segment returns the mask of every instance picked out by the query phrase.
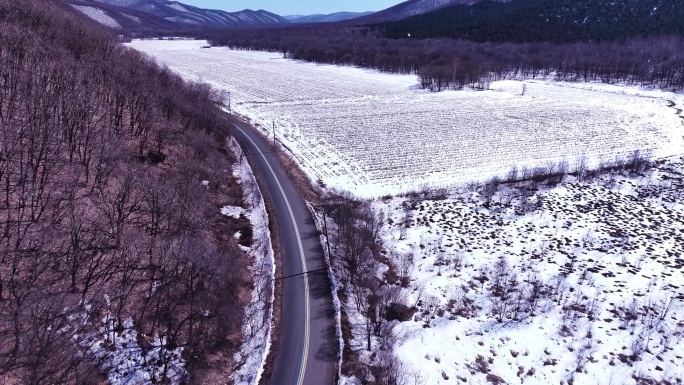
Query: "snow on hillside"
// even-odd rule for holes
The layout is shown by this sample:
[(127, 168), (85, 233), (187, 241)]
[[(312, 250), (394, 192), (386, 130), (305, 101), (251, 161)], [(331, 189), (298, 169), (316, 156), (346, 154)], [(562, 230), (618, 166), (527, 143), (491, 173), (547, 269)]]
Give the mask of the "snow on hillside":
[(284, 16), (285, 19), (291, 22), (298, 23), (309, 23), (332, 22), (342, 21), (369, 15), (374, 12), (336, 12), (338, 13), (326, 14), (302, 15), (294, 15)]
[(329, 188), (348, 191), (360, 197), (375, 197), (418, 190), (424, 187), (444, 187), (485, 180), (494, 175), (504, 175), (511, 165), (534, 167), (565, 158), (570, 164), (585, 156), (593, 166), (601, 159), (613, 159), (639, 149), (659, 157), (681, 154), (684, 147), (681, 121), (667, 99), (682, 105), (683, 96), (659, 92), (648, 95), (623, 86), (611, 91), (605, 87), (541, 81), (510, 81), (493, 83), (489, 92), (453, 91), (434, 93), (417, 90), (418, 78), (413, 75), (392, 75), (364, 69), (307, 63), (284, 59), (277, 53), (234, 51), (224, 48), (197, 51), (193, 42), (135, 41), (131, 46), (145, 52), (187, 79), (206, 82), (218, 89), (230, 93), (232, 110), (250, 118), (270, 136), (274, 123), (278, 139), (288, 148), (310, 178)]
[[(447, 6), (452, 4), (459, 3), (464, 3), (464, 1), (454, 0), (421, 0), (406, 6), (402, 11), (401, 16), (406, 17), (430, 12)], [(470, 1), (465, 1), (466, 3), (475, 2), (474, 0)]]
[(262, 14), (261, 16), (260, 14), (260, 22), (263, 23), (266, 21), (266, 23), (280, 23), (280, 19), (279, 21), (276, 17), (266, 14)]
[(369, 19), (374, 22), (379, 22), (391, 20), (398, 20), (435, 11), (453, 4), (471, 4), (476, 2), (479, 0), (409, 0), (386, 9), (371, 15)]
[(236, 21), (236, 17), (229, 13), (218, 11), (206, 11), (206, 13), (214, 16), (215, 17), (221, 18), (225, 20), (230, 23), (230, 22), (234, 22)]
[[(72, 338), (78, 345), (87, 350), (97, 359), (96, 364), (112, 385), (151, 385), (161, 381), (170, 385), (178, 385), (187, 383), (189, 375), (185, 368), (185, 362), (182, 357), (183, 347), (170, 347), (165, 336), (155, 336), (144, 350), (139, 344), (143, 339), (139, 336), (132, 319), (128, 317), (121, 325), (116, 317), (112, 316), (111, 309), (107, 308), (106, 314), (101, 318), (100, 323), (96, 331), (81, 334), (75, 333)], [(73, 324), (71, 329), (76, 330), (89, 324), (91, 318), (96, 317), (91, 312), (91, 308), (89, 304), (82, 305), (68, 317)], [(110, 305), (109, 297), (105, 295), (105, 302)], [(64, 331), (71, 331), (67, 326)]]
[(201, 24), (201, 21), (190, 19), (192, 18), (182, 17), (168, 17), (164, 19), (166, 20), (177, 23), (196, 24)]
[(137, 23), (141, 23), (141, 21), (139, 17), (123, 13), (122, 15), (131, 20)]
[(95, 1), (103, 3), (121, 7), (129, 7), (138, 3), (142, 0), (95, 0)]
[(249, 13), (245, 12), (241, 12), (237, 14), (237, 16), (238, 18), (244, 21), (250, 22), (254, 22), (256, 21), (253, 16)]
[[(466, 191), (439, 201), (402, 198), (375, 201), (374, 209), (388, 213), (381, 240), (388, 258), (410, 278), (408, 289), (404, 289), (405, 302), (418, 308), (411, 320), (395, 325), (396, 351), (406, 371), (425, 384), (448, 384), (459, 382), (470, 384), (647, 384), (650, 379), (663, 383), (682, 383), (684, 346), (684, 159), (677, 158), (662, 162), (655, 171), (642, 174), (612, 173), (591, 181), (569, 178), (556, 187), (545, 187), (523, 200), (517, 187), (501, 187), (488, 206), (483, 194)], [(356, 341), (356, 349), (363, 353), (364, 340)]]
[(122, 29), (121, 25), (113, 18), (101, 9), (93, 7), (77, 5), (72, 5), (72, 7), (84, 14), (90, 18), (105, 26), (116, 29)]
[(173, 2), (175, 3), (169, 3), (166, 5), (176, 10), (183, 12), (191, 13), (193, 13), (182, 5), (184, 4), (177, 3)]

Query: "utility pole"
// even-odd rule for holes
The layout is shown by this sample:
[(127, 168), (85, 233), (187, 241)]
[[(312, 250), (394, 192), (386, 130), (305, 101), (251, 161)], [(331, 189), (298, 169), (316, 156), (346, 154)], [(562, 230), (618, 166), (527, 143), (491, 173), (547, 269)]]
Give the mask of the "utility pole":
[(274, 150), (276, 146), (276, 136), (275, 123), (276, 122), (272, 121), (273, 135), (274, 135), (273, 144)]

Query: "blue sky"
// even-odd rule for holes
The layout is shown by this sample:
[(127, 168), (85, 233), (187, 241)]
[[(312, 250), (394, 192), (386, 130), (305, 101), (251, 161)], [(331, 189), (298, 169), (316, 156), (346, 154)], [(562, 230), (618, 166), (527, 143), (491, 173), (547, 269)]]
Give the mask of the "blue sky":
[(262, 9), (281, 15), (304, 14), (313, 14), (322, 13), (326, 14), (343, 11), (361, 12), (364, 11), (376, 11), (381, 10), (402, 2), (402, 0), (303, 0), (179, 0), (183, 3), (204, 8), (215, 9), (219, 9), (229, 11), (239, 11), (247, 8), (255, 10)]

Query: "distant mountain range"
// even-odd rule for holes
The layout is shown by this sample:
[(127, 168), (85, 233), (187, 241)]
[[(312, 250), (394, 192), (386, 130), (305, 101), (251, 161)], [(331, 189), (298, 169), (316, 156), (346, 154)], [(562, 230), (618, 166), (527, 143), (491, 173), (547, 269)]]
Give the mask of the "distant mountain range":
[(331, 22), (335, 22), (358, 18), (361, 17), (373, 14), (375, 12), (364, 12), (360, 13), (350, 12), (339, 12), (331, 14), (325, 15), (326, 14), (305, 15), (292, 15), (284, 16), (285, 19), (292, 23), (312, 23)]
[[(471, 5), (479, 2), (483, 4), (500, 3), (492, 0), (409, 0), (378, 12), (340, 12), (326, 15), (322, 14), (308, 15), (292, 15), (283, 17), (264, 10), (245, 10), (238, 12), (228, 12), (220, 10), (210, 10), (188, 5), (178, 1), (164, 0), (62, 0), (77, 10), (104, 25), (114, 29), (141, 34), (157, 34), (197, 30), (204, 28), (234, 28), (275, 25), (284, 26), (292, 24), (319, 23), (343, 23), (347, 25), (365, 25), (396, 21), (427, 14), (431, 15), (436, 11), (458, 6)], [(512, 0), (513, 4), (524, 0)], [(505, 2), (511, 0), (499, 0)]]
[[(376, 12), (366, 12), (362, 13), (344, 12), (335, 13), (328, 15), (312, 15), (306, 16), (296, 15), (284, 16), (290, 23), (308, 23), (331, 22), (339, 22), (344, 21), (348, 24), (354, 24), (359, 25), (364, 24), (377, 23), (400, 20), (414, 16), (425, 14), (457, 4), (464, 5), (468, 5), (476, 3), (482, 0), (407, 0), (389, 8)], [(511, 0), (497, 0), (501, 2)], [(123, 1), (132, 1), (130, 0), (120, 0)]]
[(197, 27), (209, 27), (216, 28), (239, 27), (262, 25), (285, 24), (290, 22), (276, 14), (262, 10), (245, 10), (238, 12), (228, 12), (220, 10), (209, 10), (188, 5), (177, 1), (157, 0), (64, 0), (69, 4), (88, 16), (105, 25), (117, 29), (110, 19), (114, 19), (121, 29), (128, 30), (146, 29), (150, 27), (154, 29), (167, 29)]
[(391, 7), (356, 20), (360, 23), (376, 23), (399, 20), (414, 16), (431, 12), (456, 4), (473, 4), (480, 0), (409, 0)]

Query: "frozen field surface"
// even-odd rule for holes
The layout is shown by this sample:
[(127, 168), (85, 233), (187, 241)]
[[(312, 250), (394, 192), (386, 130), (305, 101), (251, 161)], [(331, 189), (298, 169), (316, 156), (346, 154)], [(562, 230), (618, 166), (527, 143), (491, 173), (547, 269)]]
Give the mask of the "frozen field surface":
[(523, 83), (518, 81), (494, 82), (488, 91), (454, 91), (430, 93), (418, 89), (418, 77), (411, 75), (392, 75), (364, 69), (307, 63), (284, 59), (277, 53), (238, 51), (222, 48), (200, 49), (201, 41), (134, 41), (131, 46), (147, 53), (188, 80), (202, 81), (231, 94), (231, 109), (250, 118), (270, 134), (274, 123), (278, 138), (293, 154), (312, 179), (332, 188), (349, 191), (360, 197), (375, 197), (420, 189), (425, 186), (444, 187), (504, 174), (511, 165), (533, 167), (564, 158), (571, 164), (581, 157), (594, 161), (622, 156), (636, 149), (648, 151), (656, 158), (682, 154), (684, 127), (675, 110), (682, 107), (682, 95), (611, 86), (527, 81), (523, 96)]

